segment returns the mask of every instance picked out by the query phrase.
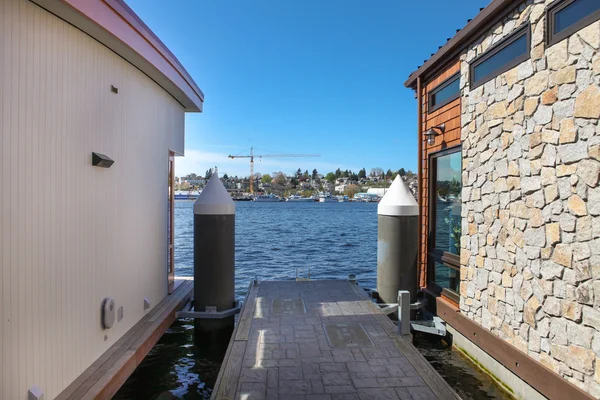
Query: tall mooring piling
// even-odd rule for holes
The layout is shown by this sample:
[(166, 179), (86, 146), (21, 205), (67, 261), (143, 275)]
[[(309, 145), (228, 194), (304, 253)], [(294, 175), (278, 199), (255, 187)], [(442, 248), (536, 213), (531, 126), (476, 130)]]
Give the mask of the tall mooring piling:
[(219, 178), (218, 173), (214, 173), (194, 204), (194, 310), (189, 316), (194, 317), (196, 322), (196, 332), (216, 332), (224, 329), (233, 328), (233, 316), (240, 310), (236, 307), (235, 296), (235, 216), (236, 206)]
[(378, 237), (377, 260), (377, 290), (382, 303), (398, 303), (398, 290), (406, 290), (410, 292), (411, 302), (416, 302), (417, 280), (418, 234), (418, 218), (419, 210), (418, 205), (402, 178), (398, 175), (378, 205)]

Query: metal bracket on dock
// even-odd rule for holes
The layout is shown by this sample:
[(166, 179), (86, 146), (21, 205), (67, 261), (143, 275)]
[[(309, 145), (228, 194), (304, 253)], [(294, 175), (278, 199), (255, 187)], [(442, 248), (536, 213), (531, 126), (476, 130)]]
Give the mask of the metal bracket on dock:
[(418, 320), (410, 322), (411, 328), (415, 331), (431, 334), (439, 336), (446, 336), (446, 327), (444, 322), (439, 316), (435, 316), (430, 320)]
[(240, 313), (242, 304), (241, 302), (237, 302), (235, 307), (227, 310), (221, 311), (216, 311), (216, 307), (208, 306), (206, 307), (206, 311), (194, 311), (192, 304), (192, 300), (181, 310), (176, 313), (176, 318), (184, 318), (207, 319), (223, 319)]
[(300, 277), (299, 272), (299, 268), (296, 268), (296, 281), (310, 281), (310, 268), (308, 268), (308, 277)]

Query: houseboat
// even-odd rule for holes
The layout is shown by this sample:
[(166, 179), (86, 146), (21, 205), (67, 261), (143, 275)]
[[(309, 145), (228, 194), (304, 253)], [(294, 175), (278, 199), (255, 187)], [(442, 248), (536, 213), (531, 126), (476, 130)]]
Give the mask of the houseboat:
[(292, 195), (288, 197), (286, 201), (291, 202), (315, 202), (315, 198), (309, 197), (305, 197), (298, 195)]
[(416, 92), (418, 139), (419, 267), (420, 285), (429, 298), (429, 307), (445, 322), (453, 341), (521, 399), (600, 399), (600, 229), (600, 130), (600, 0), (494, 0), (460, 30), (439, 49), (410, 75), (405, 85)]
[[(15, 190), (1, 190), (0, 201), (3, 206), (0, 237), (11, 239), (2, 243), (0, 270), (4, 295), (0, 309), (1, 354), (0, 359), (0, 399), (110, 398), (169, 325), (183, 289), (191, 291), (190, 282), (177, 286), (174, 274), (174, 158), (184, 154), (185, 113), (202, 111), (204, 95), (182, 64), (122, 0), (0, 0), (0, 87), (1, 121), (2, 188), (26, 186), (26, 196), (18, 196)], [(137, 345), (122, 351), (123, 342)], [(118, 379), (106, 379), (108, 373), (118, 374)]]
[(175, 191), (174, 194), (174, 200), (196, 200), (201, 192), (202, 191)]
[(318, 201), (322, 203), (331, 202), (338, 202), (338, 199), (330, 194), (331, 193), (326, 193), (320, 192), (322, 193), (319, 193)]
[(256, 202), (277, 202), (281, 201), (281, 198), (280, 197), (273, 194), (263, 194), (255, 197), (254, 200)]

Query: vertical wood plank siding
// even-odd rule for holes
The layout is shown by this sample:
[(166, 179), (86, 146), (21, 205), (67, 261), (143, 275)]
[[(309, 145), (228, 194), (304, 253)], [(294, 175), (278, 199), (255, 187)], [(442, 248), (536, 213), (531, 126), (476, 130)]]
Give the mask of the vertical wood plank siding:
[(428, 145), (424, 136), (421, 137), (423, 152), (418, 156), (422, 158), (422, 168), (421, 179), (419, 186), (422, 194), (421, 215), (421, 251), (419, 267), (420, 279), (420, 286), (425, 287), (427, 283), (427, 263), (429, 220), (429, 190), (430, 186), (429, 177), (430, 173), (429, 164), (429, 155), (442, 150), (460, 145), (461, 135), (461, 102), (460, 97), (457, 99), (431, 113), (428, 112), (428, 94), (440, 84), (451, 76), (460, 71), (460, 62), (458, 62), (452, 64), (437, 76), (423, 85), (423, 92), (421, 97), (423, 114), (422, 119), (422, 132), (424, 133), (429, 129), (444, 123), (446, 127), (444, 135), (437, 136), (433, 145)]
[[(26, 399), (28, 387), (39, 385), (51, 400), (144, 315), (143, 298), (148, 297), (155, 306), (167, 293), (167, 165), (169, 148), (183, 154), (184, 111), (175, 100), (146, 76), (95, 40), (27, 0), (0, 0), (0, 175), (2, 184), (0, 202), (0, 399)], [(100, 313), (101, 300), (107, 296), (114, 297), (117, 307), (124, 307), (124, 319), (106, 331), (101, 328)], [(92, 167), (90, 156), (95, 150), (116, 160), (110, 169)], [(111, 93), (111, 84), (119, 88), (118, 94)]]

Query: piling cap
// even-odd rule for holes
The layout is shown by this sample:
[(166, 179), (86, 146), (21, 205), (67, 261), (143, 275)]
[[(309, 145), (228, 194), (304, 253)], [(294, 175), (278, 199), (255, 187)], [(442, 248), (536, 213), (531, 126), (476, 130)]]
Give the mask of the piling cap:
[(378, 205), (378, 215), (401, 216), (418, 216), (419, 212), (419, 207), (411, 192), (399, 174), (397, 176)]
[(210, 179), (198, 197), (194, 204), (194, 214), (203, 215), (235, 215), (235, 204), (220, 180), (217, 172), (214, 172)]

